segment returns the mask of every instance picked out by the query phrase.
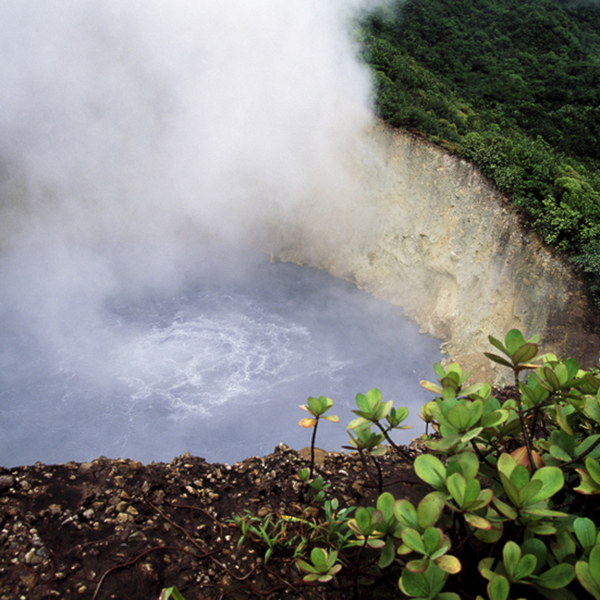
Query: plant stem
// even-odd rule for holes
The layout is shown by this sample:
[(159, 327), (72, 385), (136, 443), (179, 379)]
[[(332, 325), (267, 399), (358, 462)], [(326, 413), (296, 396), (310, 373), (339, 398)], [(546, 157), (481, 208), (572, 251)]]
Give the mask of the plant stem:
[(311, 440), (311, 453), (310, 468), (309, 479), (312, 479), (314, 466), (314, 455), (316, 435), (319, 420), (319, 416), (315, 416), (316, 422), (313, 430), (313, 434)]
[(383, 480), (381, 468), (378, 462), (375, 458), (375, 457), (370, 454), (369, 455), (376, 467), (378, 474), (378, 489), (380, 496), (383, 492)]
[(488, 466), (493, 469), (496, 468), (488, 461), (486, 456), (482, 454), (480, 450), (474, 440), (471, 440), (471, 444), (477, 456)]
[(396, 451), (403, 456), (408, 460), (412, 462), (413, 458), (409, 453), (399, 446), (392, 441), (387, 432), (383, 427), (378, 420), (373, 422), (379, 427), (385, 438)]
[(598, 438), (586, 451), (582, 453), (577, 457), (567, 462), (560, 464), (559, 466), (562, 470), (566, 466), (580, 461), (593, 451), (600, 443), (600, 438)]
[(366, 536), (363, 544), (360, 548), (357, 558), (355, 566), (354, 579), (353, 578), (354, 588), (354, 599), (359, 600), (360, 595), (358, 583), (359, 566), (361, 557), (364, 549), (366, 547), (368, 540), (368, 536)]
[(528, 457), (529, 463), (531, 467), (531, 474), (535, 473), (536, 467), (534, 462), (531, 444), (531, 441), (524, 414), (521, 399), (518, 372), (516, 368), (514, 369), (515, 383), (517, 390), (516, 399), (518, 410), (518, 414), (520, 422)]

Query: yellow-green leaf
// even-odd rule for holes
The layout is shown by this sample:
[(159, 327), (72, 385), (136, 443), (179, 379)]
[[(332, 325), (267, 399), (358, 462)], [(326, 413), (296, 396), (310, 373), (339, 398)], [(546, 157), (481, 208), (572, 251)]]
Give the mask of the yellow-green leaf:
[(434, 560), (435, 563), (439, 568), (448, 573), (453, 574), (460, 572), (462, 567), (460, 561), (456, 557), (449, 555), (445, 555), (441, 557)]

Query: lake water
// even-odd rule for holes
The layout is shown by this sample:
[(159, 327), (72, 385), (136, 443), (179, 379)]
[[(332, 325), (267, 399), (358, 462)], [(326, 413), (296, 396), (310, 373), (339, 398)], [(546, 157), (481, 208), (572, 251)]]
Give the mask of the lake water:
[[(355, 394), (378, 386), (386, 399), (409, 407), (415, 429), (395, 434), (399, 443), (407, 443), (425, 429), (416, 414), (431, 395), (420, 387), (419, 380), (433, 378), (432, 364), (440, 360), (439, 341), (418, 333), (417, 326), (400, 315), (400, 310), (318, 270), (265, 261), (241, 277), (207, 276), (173, 294), (153, 293), (142, 302), (114, 294), (89, 323), (77, 323), (60, 331), (60, 343), (20, 323), (10, 311), (0, 314), (0, 465), (11, 466), (42, 462), (86, 461), (101, 455), (146, 461), (168, 461), (186, 451), (209, 460), (232, 463), (252, 455), (266, 455), (281, 441), (296, 449), (309, 445), (311, 431), (299, 427), (297, 422), (307, 414), (298, 408), (311, 395), (332, 397), (340, 423), (321, 422), (316, 445), (327, 450), (337, 450), (348, 441), (345, 426), (352, 417)], [(73, 320), (84, 320), (86, 312), (73, 311)]]

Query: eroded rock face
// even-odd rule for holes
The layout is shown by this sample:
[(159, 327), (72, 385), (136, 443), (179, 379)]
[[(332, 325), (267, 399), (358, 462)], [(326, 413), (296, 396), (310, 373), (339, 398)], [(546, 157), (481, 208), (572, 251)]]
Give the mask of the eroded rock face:
[(301, 225), (307, 217), (286, 224), (272, 251), (277, 258), (325, 269), (334, 275), (353, 281), (360, 287), (404, 309), (405, 313), (419, 323), (422, 331), (444, 340), (443, 348), (451, 359), (474, 371), (477, 379), (491, 378), (500, 384), (506, 373), (493, 367), (481, 353), (492, 349), (486, 336), (502, 337), (512, 327), (520, 328), (526, 335), (540, 334), (544, 350), (562, 353), (566, 337), (567, 353), (590, 366), (597, 363), (600, 346), (598, 313), (591, 307), (579, 278), (569, 264), (543, 245), (539, 236), (524, 229), (517, 211), (472, 165), (413, 135), (392, 130), (382, 124), (375, 124), (353, 168), (354, 175), (361, 184), (362, 195), (348, 199), (346, 213), (334, 217), (324, 213), (318, 199), (305, 208), (321, 226), (308, 228)]

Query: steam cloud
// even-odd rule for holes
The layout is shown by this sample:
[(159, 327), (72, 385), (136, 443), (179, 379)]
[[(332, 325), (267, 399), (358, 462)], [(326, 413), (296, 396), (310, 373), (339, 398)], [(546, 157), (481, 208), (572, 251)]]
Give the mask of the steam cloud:
[[(228, 0), (127, 0), (11, 0), (0, 3), (0, 346), (0, 407), (6, 417), (0, 427), (5, 444), (33, 446), (36, 440), (14, 441), (21, 435), (11, 423), (23, 421), (12, 408), (27, 388), (32, 407), (45, 405), (44, 413), (28, 407), (26, 421), (43, 420), (53, 406), (36, 391), (50, 369), (53, 380), (80, 376), (91, 391), (100, 386), (109, 405), (116, 374), (130, 368), (117, 358), (136, 333), (118, 323), (119, 307), (132, 306), (139, 299), (186, 294), (186, 284), (217, 272), (241, 277), (247, 269), (239, 261), (257, 251), (265, 257), (277, 223), (303, 223), (304, 228), (326, 228), (332, 237), (340, 210), (358, 192), (347, 153), (371, 118), (368, 69), (357, 60), (350, 24), (358, 11), (375, 6), (373, 0)], [(84, 415), (88, 408), (83, 402), (74, 409)], [(59, 403), (71, 402), (54, 390)]]
[(91, 316), (107, 295), (129, 288), (139, 293), (152, 286), (175, 286), (191, 271), (210, 261), (217, 243), (232, 247), (261, 243), (275, 219), (296, 218), (294, 211), (310, 197), (321, 194), (323, 200), (350, 195), (351, 178), (344, 162), (345, 150), (369, 120), (370, 81), (366, 68), (357, 61), (348, 24), (357, 11), (375, 5), (366, 1), (316, 0), (208, 1), (114, 0), (65, 0), (54, 4), (38, 0), (0, 3), (0, 248), (11, 260), (3, 264), (0, 308), (24, 312), (46, 323), (87, 310)]
[[(194, 234), (235, 240), (261, 221), (268, 200), (284, 206), (301, 201), (307, 179), (326, 162), (332, 169), (350, 129), (363, 126), (367, 117), (368, 75), (355, 59), (347, 26), (347, 2), (306, 0), (248, 2), (127, 2), (73, 0), (56, 3), (24, 0), (0, 5), (1, 32), (0, 151), (4, 163), (23, 169), (32, 185), (27, 188), (28, 202), (34, 207), (35, 239), (53, 237), (73, 241), (116, 240), (135, 235)], [(20, 238), (32, 231), (31, 213), (26, 227), (17, 232)], [(14, 240), (15, 228), (2, 233)]]

